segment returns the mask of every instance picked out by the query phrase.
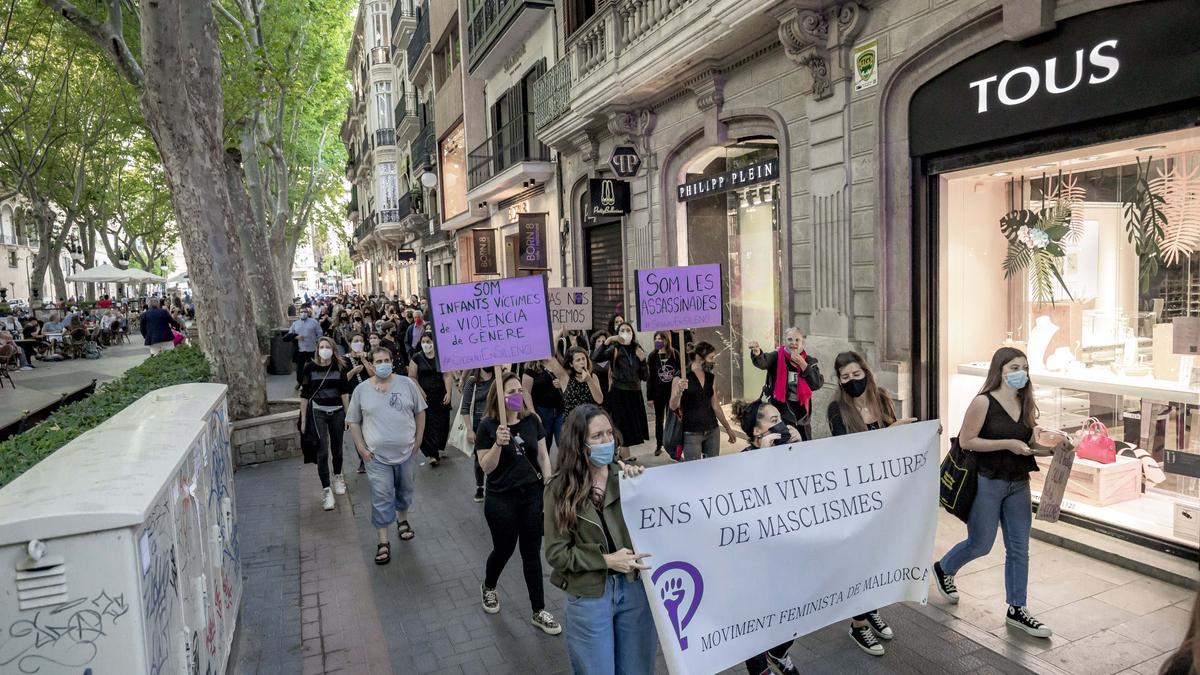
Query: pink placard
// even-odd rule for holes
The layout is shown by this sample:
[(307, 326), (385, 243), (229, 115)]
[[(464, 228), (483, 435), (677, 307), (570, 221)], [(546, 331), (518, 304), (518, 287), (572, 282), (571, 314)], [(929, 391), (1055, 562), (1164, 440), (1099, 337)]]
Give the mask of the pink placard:
[(637, 270), (635, 278), (637, 302), (638, 331), (646, 331), (690, 329), (719, 326), (723, 325), (722, 270), (718, 263), (691, 266)]
[(553, 352), (545, 276), (537, 275), (429, 288), (429, 296), (439, 370), (446, 372), (510, 364), (549, 358)]

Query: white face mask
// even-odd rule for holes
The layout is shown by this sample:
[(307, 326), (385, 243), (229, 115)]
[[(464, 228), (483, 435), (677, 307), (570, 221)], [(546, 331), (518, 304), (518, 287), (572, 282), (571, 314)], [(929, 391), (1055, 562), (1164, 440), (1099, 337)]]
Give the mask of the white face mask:
[(361, 352), (363, 349), (363, 343), (359, 342), (351, 342), (351, 350), (355, 352)]
[(424, 342), (420, 345), (422, 349), (425, 354), (429, 354), (433, 353), (434, 349), (434, 345), (428, 342)]
[(619, 335), (620, 338), (623, 343), (628, 344), (632, 341), (632, 334), (626, 331), (622, 331)]
[(333, 349), (327, 348), (321, 348), (318, 353), (321, 359), (326, 360), (330, 359), (333, 354)]

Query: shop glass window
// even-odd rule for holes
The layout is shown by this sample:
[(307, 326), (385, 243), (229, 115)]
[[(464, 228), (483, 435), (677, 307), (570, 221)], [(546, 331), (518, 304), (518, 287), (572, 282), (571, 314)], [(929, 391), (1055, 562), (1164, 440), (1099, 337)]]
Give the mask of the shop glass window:
[[(1200, 358), (1200, 276), (1200, 134), (1193, 131), (1132, 140), (1073, 152), (963, 170), (939, 179), (940, 291), (939, 360), (944, 419), (959, 424), (985, 373), (991, 354), (1000, 346), (1016, 346), (1028, 355), (1042, 425), (1075, 434), (1095, 417), (1129, 456), (1108, 465), (1076, 458), (1063, 511), (1196, 548), (1200, 479), (1188, 473), (1189, 456), (1173, 468), (1170, 452), (1200, 455)], [(1162, 236), (1142, 237), (1144, 223), (1132, 215), (1152, 199), (1164, 217)], [(1144, 449), (1159, 470), (1145, 469), (1134, 448)], [(1034, 476), (1034, 494), (1038, 494), (1049, 460), (1040, 460), (1043, 470)], [(1017, 228), (1005, 230), (1000, 223), (1005, 219)]]

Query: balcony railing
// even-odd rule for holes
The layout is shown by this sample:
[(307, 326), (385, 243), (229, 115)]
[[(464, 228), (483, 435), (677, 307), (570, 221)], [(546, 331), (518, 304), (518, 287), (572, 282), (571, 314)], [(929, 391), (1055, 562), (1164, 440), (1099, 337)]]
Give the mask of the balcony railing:
[(429, 15), (428, 10), (423, 9), (419, 14), (416, 28), (407, 48), (409, 74), (415, 74), (417, 64), (423, 51), (429, 47), (430, 38)]
[(395, 145), (395, 128), (382, 128), (375, 131), (375, 146), (378, 147)]
[(410, 193), (406, 193), (397, 200), (395, 208), (382, 209), (379, 213), (379, 223), (399, 223), (405, 218), (413, 213), (412, 202)]
[(420, 167), (425, 166), (431, 166), (436, 149), (436, 144), (434, 136), (434, 131), (432, 122), (427, 122), (411, 145), (411, 155), (414, 166)]
[(553, 7), (554, 3), (543, 0), (483, 0), (469, 20), (467, 41), (472, 69), (488, 51), (491, 45), (508, 27), (514, 17), (527, 6), (536, 7)]
[(390, 46), (377, 46), (370, 49), (370, 63), (373, 65), (382, 65), (390, 63)]
[(418, 111), (417, 107), (418, 105), (415, 93), (411, 92), (407, 92), (400, 95), (394, 110), (395, 127), (399, 128), (404, 117), (415, 117)]
[(532, 128), (533, 112), (514, 119), (502, 127), (483, 143), (474, 149), (468, 156), (468, 190), (473, 190), (513, 165), (526, 161), (549, 161), (549, 148), (537, 141)]
[(399, 25), (402, 19), (407, 18), (414, 18), (414, 8), (412, 0), (397, 0), (394, 5), (391, 13), (390, 22), (392, 35), (396, 34)]
[(534, 83), (532, 91), (534, 111), (534, 128), (539, 130), (568, 111), (570, 107), (571, 65), (569, 58), (563, 58)]
[(375, 215), (373, 214), (365, 218), (360, 223), (355, 229), (355, 243), (359, 242), (374, 232), (375, 226)]

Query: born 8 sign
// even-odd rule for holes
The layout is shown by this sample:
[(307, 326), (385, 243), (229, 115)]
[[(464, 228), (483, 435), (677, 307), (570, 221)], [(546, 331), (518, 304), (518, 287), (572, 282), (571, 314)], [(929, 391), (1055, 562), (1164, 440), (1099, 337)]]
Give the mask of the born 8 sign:
[(550, 357), (553, 353), (546, 277), (537, 275), (429, 288), (429, 295), (439, 371), (447, 372), (540, 360)]

